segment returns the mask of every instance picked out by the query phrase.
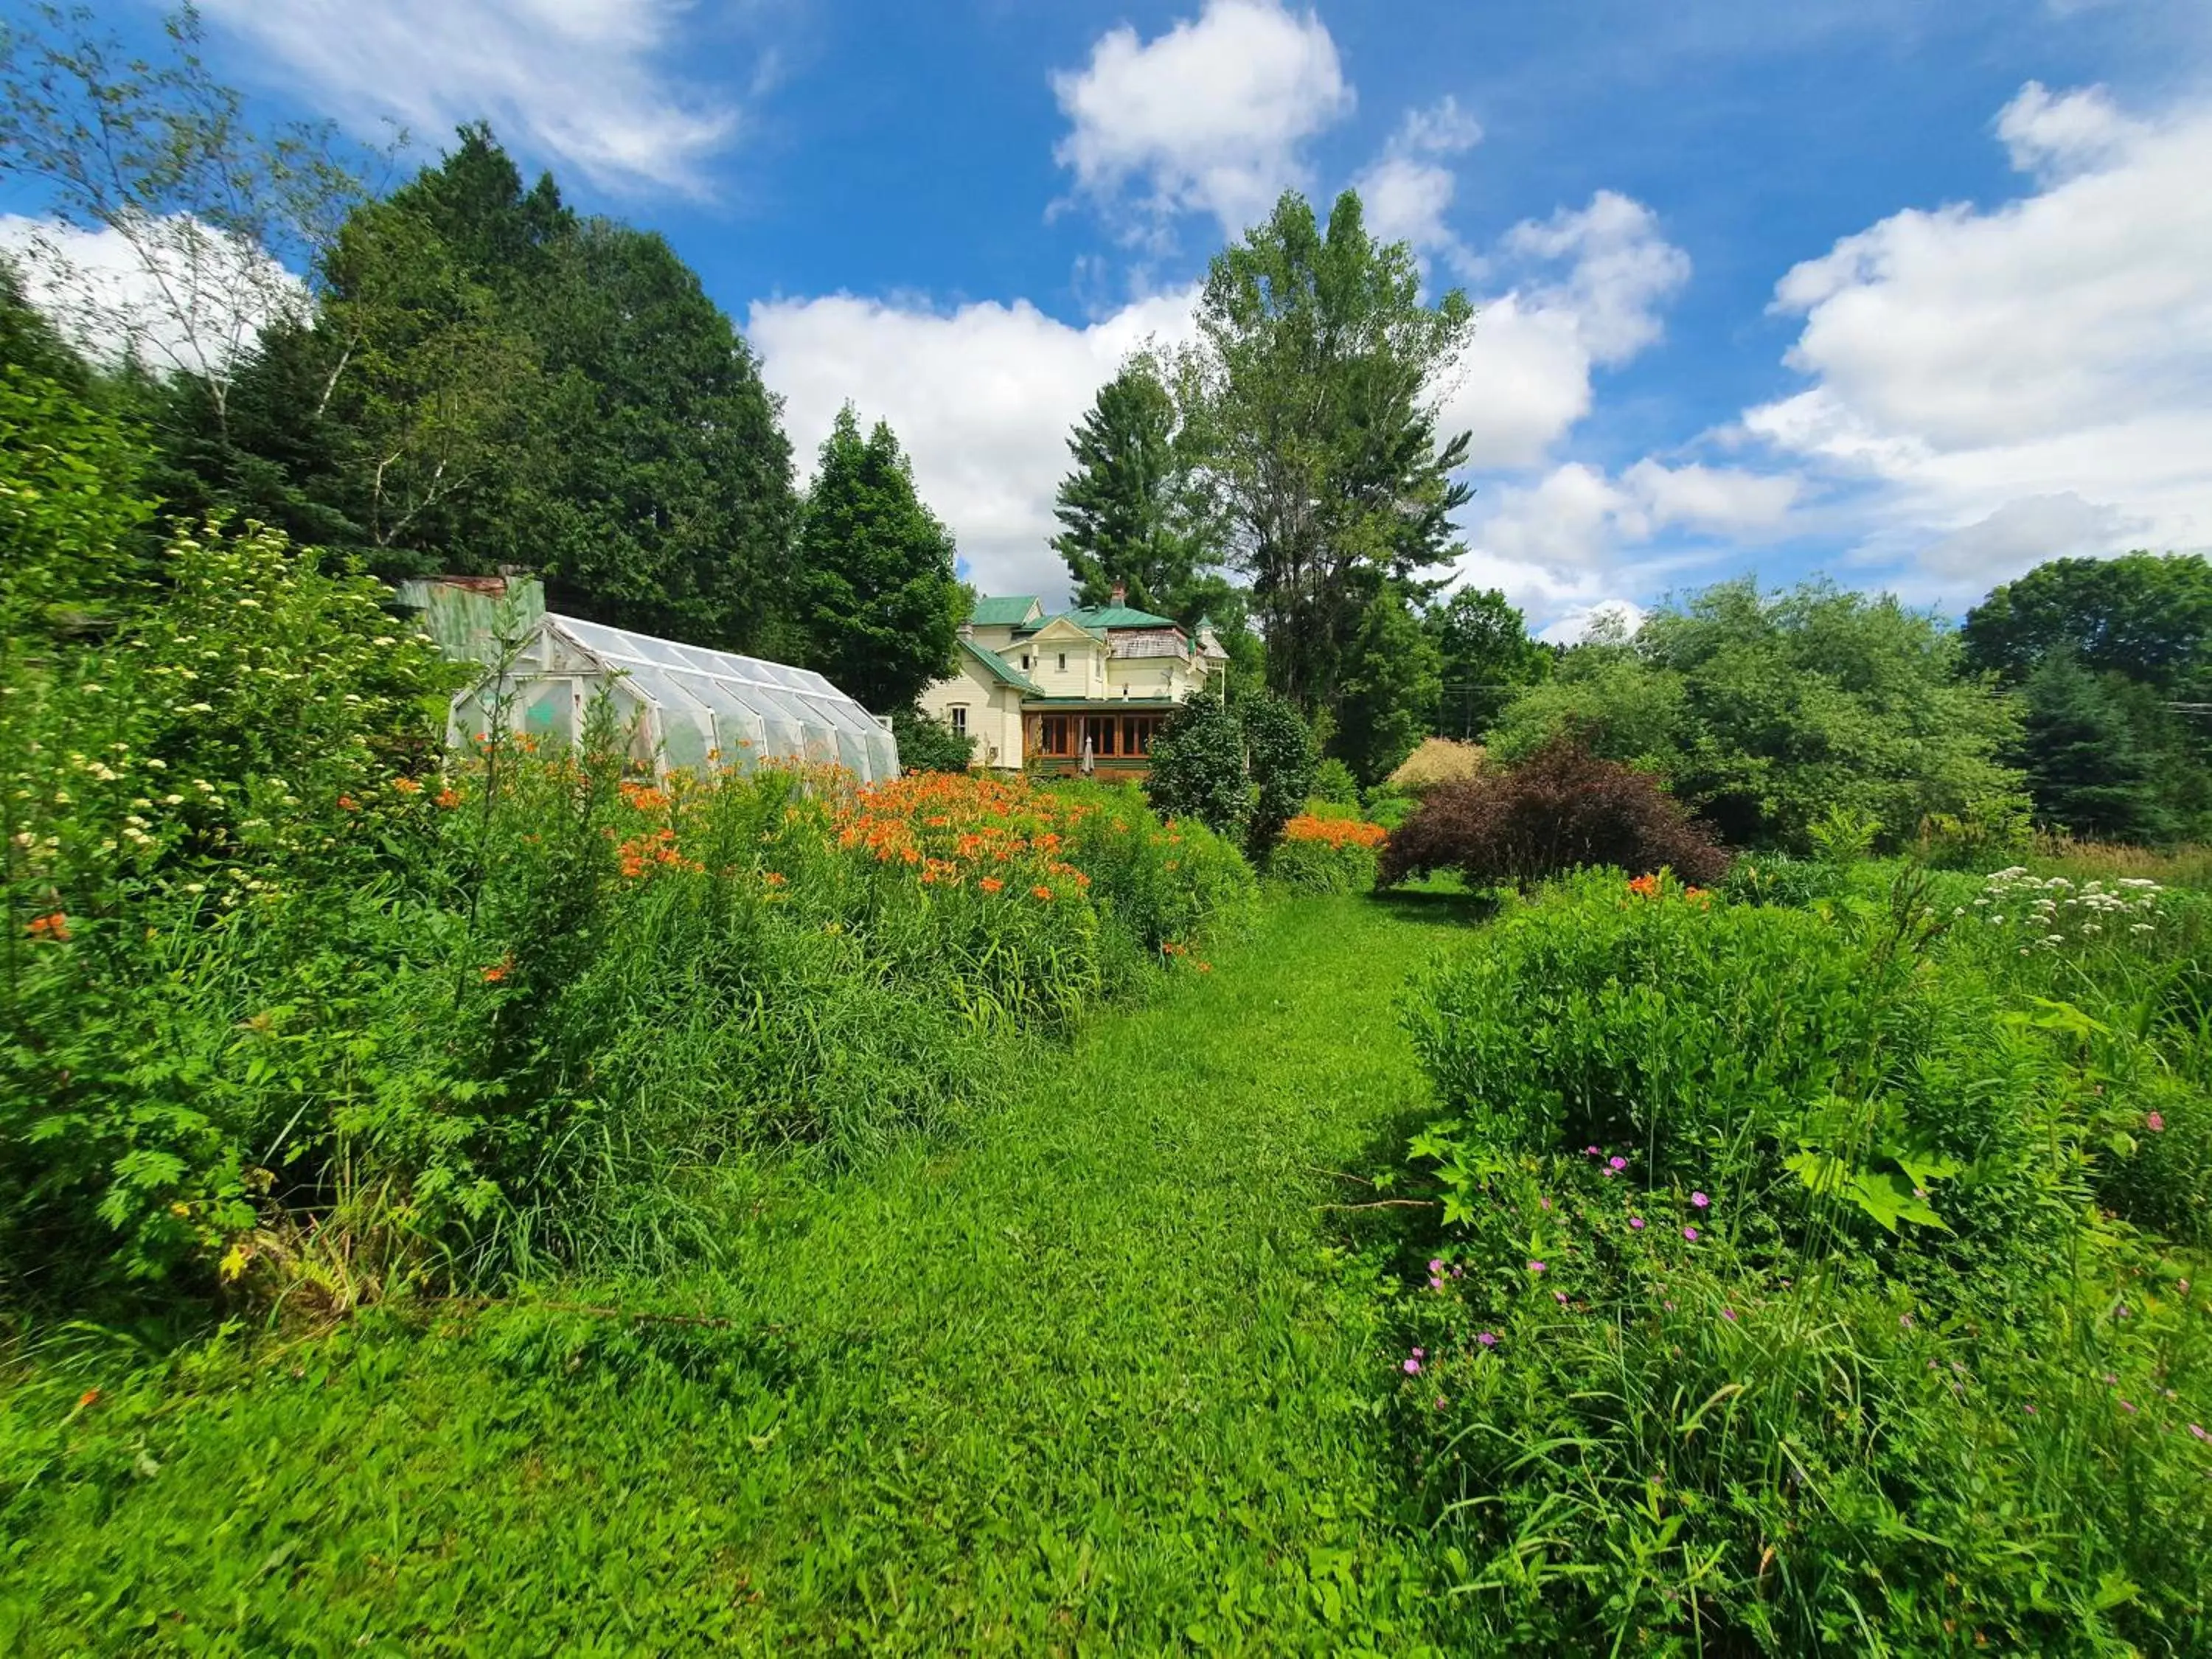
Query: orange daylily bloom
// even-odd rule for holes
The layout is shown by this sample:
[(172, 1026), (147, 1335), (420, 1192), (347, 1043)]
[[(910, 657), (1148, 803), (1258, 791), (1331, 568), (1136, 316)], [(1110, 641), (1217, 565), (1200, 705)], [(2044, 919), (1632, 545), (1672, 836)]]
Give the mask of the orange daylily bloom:
[(28, 924), (27, 930), (32, 938), (66, 942), (70, 939), (65, 913), (57, 911), (33, 919)]

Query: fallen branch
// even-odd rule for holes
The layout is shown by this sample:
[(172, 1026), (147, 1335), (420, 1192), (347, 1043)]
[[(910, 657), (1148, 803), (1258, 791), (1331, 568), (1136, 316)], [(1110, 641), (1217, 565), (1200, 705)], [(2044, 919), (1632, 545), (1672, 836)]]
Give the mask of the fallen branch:
[(1364, 1211), (1393, 1207), (1439, 1207), (1440, 1201), (1413, 1199), (1389, 1199), (1364, 1203), (1344, 1205), (1334, 1204), (1316, 1206), (1323, 1211)]

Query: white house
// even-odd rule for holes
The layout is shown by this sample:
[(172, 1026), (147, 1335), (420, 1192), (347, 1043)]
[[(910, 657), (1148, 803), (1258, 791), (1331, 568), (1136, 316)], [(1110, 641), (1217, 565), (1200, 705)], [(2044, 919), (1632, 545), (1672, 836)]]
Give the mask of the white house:
[(1088, 749), (1097, 771), (1124, 775), (1145, 774), (1152, 738), (1170, 709), (1223, 672), (1228, 659), (1210, 627), (1201, 620), (1193, 638), (1176, 620), (1131, 608), (1117, 586), (1109, 604), (1047, 613), (1036, 596), (981, 598), (961, 634), (955, 674), (930, 686), (920, 699), (923, 710), (975, 739), (975, 765), (1013, 771), (1034, 764), (1057, 770), (1074, 770)]

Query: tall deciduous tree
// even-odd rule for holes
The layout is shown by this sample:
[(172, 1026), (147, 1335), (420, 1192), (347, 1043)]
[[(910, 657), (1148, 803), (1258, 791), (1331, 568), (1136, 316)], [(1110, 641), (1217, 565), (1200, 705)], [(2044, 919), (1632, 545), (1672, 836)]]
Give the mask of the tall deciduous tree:
[(2201, 683), (2212, 674), (2212, 564), (2199, 555), (2160, 556), (2138, 551), (2112, 559), (2068, 558), (2050, 562), (1996, 589), (1967, 615), (1962, 633), (1969, 666), (2023, 680), (2047, 657), (2065, 654), (2092, 672), (2112, 671), (2142, 683), (2172, 690)]
[(1436, 720), (1438, 732), (1464, 739), (1479, 739), (1521, 689), (1549, 676), (1555, 653), (1528, 635), (1523, 616), (1498, 590), (1463, 588), (1426, 617), (1439, 653), (1442, 690)]
[(956, 574), (953, 538), (915, 492), (909, 464), (887, 423), (879, 422), (864, 439), (853, 406), (843, 407), (820, 452), (817, 470), (805, 506), (799, 539), (799, 581), (811, 665), (873, 711), (888, 712), (912, 705), (926, 685), (951, 671), (964, 600)]
[(1201, 477), (1231, 534), (1231, 559), (1249, 576), (1267, 640), (1270, 684), (1309, 708), (1334, 714), (1348, 641), (1381, 574), (1405, 580), (1449, 556), (1452, 513), (1470, 493), (1449, 477), (1466, 455), (1466, 436), (1439, 440), (1434, 391), (1470, 335), (1473, 310), (1456, 289), (1425, 306), (1416, 261), (1404, 244), (1379, 245), (1368, 233), (1356, 193), (1339, 197), (1324, 230), (1303, 198), (1286, 192), (1268, 220), (1213, 260), (1199, 307), (1199, 344), (1183, 357), (1179, 386), (1205, 460)]
[(1179, 614), (1206, 554), (1189, 508), (1187, 459), (1181, 450), (1178, 412), (1170, 392), (1152, 364), (1140, 357), (1128, 363), (1103, 387), (1067, 441), (1074, 466), (1058, 488), (1055, 512), (1063, 531), (1052, 542), (1068, 568), (1079, 604), (1104, 605), (1116, 585), (1125, 588), (1128, 603), (1141, 609)]

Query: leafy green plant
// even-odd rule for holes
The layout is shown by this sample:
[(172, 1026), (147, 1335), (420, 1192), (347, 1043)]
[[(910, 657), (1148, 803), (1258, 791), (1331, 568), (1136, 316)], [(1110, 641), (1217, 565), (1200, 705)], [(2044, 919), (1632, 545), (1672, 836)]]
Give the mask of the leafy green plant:
[(1218, 835), (1242, 839), (1253, 815), (1253, 799), (1246, 770), (1243, 730), (1240, 721), (1210, 686), (1197, 692), (1177, 707), (1163, 723), (1148, 756), (1151, 769), (1144, 788), (1153, 810), (1166, 817), (1195, 820)]
[(1264, 864), (1272, 854), (1287, 823), (1300, 811), (1315, 782), (1319, 756), (1313, 732), (1295, 706), (1270, 691), (1259, 690), (1244, 698), (1237, 713), (1246, 746), (1246, 766), (1254, 785), (1253, 811), (1246, 826), (1246, 852), (1255, 864)]
[(2140, 1164), (2142, 1143), (2166, 1133), (2165, 1063), (2202, 1064), (2161, 990), (2121, 1022), (2038, 991), (2065, 978), (2116, 1018), (2133, 969), (2093, 932), (2076, 957), (2022, 947), (2010, 925), (1950, 902), (1957, 880), (1903, 869), (1886, 893), (1847, 884), (1809, 910), (1693, 897), (1667, 884), (1589, 875), (1540, 895), (1422, 981), (1407, 1011), (1417, 1044), (1451, 1112), (1413, 1140), (1413, 1184), (1438, 1202), (1425, 1279), (1408, 1296), (1397, 1411), (1449, 1571), (1510, 1644), (1555, 1650), (1692, 1643), (1774, 1653), (1862, 1647), (2187, 1653), (2212, 1634), (2191, 1563), (2212, 1535), (2202, 1498), (2212, 1383), (2203, 1295), (2180, 1260), (2087, 1200), (2173, 1177)]

